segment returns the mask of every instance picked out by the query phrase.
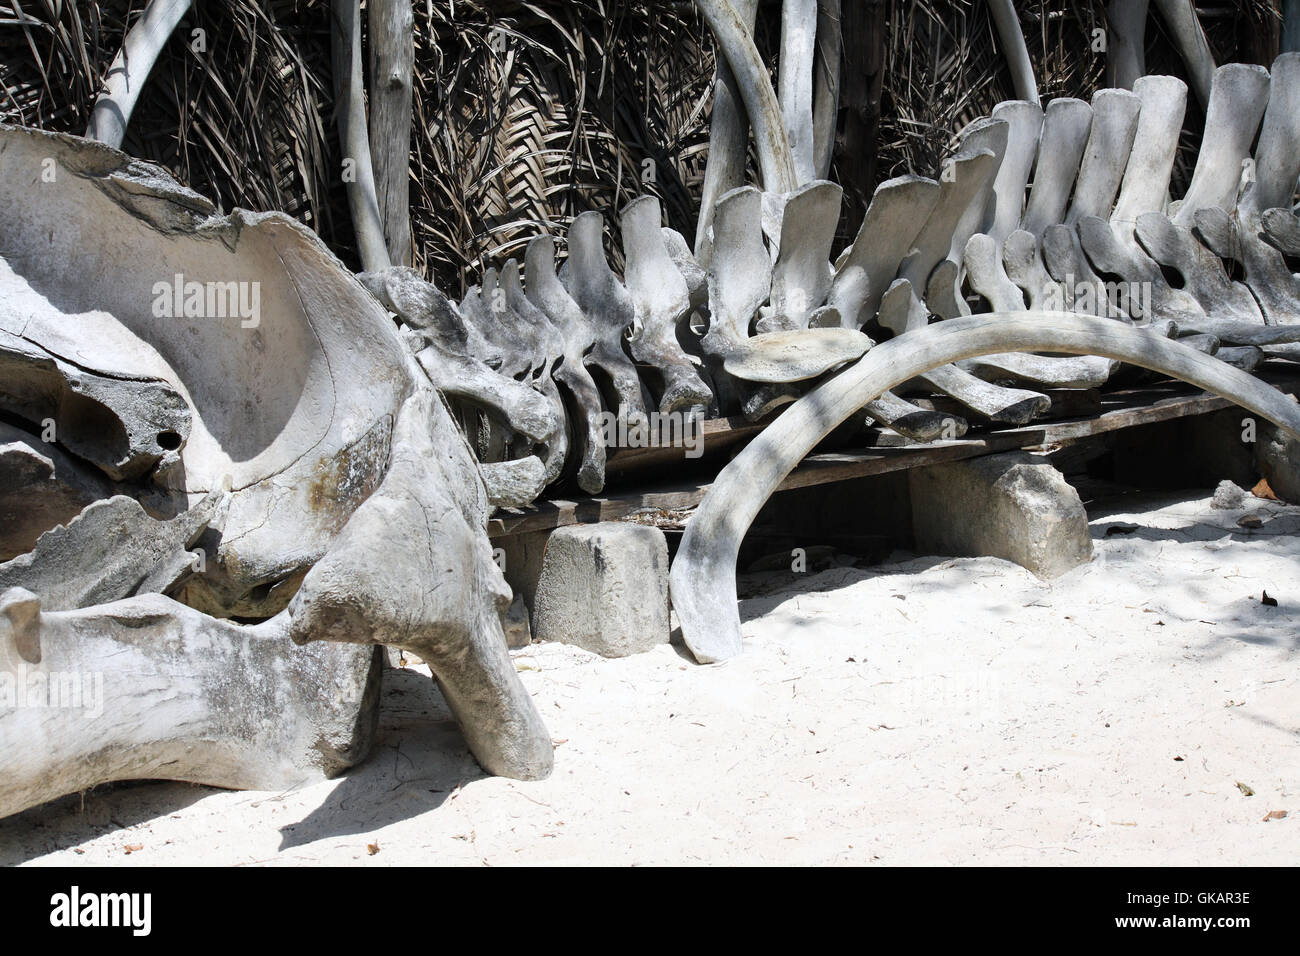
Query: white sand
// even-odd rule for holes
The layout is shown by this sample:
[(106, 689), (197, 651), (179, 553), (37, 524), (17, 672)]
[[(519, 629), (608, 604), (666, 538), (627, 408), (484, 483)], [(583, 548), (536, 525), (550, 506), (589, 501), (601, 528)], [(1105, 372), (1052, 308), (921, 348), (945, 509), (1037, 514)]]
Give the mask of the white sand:
[[(231, 864), (367, 863), (824, 863), (1296, 864), (1300, 852), (1300, 510), (1250, 499), (1266, 523), (1250, 533), (1236, 527), (1241, 511), (1212, 512), (1206, 498), (1163, 498), (1126, 503), (1139, 511), (1092, 516), (1097, 558), (1051, 585), (1004, 561), (920, 558), (869, 569), (847, 568), (782, 580), (784, 588), (744, 602), (746, 653), (722, 666), (698, 667), (671, 646), (627, 660), (605, 660), (562, 645), (533, 645), (516, 659), (559, 746), (553, 778), (533, 785), (482, 776), (429, 682), (408, 669), (388, 675), (380, 739), (370, 760), (344, 778), (290, 793), (224, 792), (190, 785), (155, 783), (100, 788), (0, 822), (0, 863)], [(1126, 522), (1142, 526), (1133, 535), (1104, 537), (1107, 527)], [(1273, 810), (1289, 810), (1287, 819), (1262, 821)], [(1280, 606), (1261, 606), (1264, 588)]]

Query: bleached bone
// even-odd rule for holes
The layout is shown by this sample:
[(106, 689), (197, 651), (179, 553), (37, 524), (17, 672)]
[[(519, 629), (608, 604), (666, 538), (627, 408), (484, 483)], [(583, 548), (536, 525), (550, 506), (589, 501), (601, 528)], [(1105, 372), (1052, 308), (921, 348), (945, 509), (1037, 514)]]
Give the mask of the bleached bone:
[[(724, 194), (743, 185), (748, 151), (749, 124), (742, 95), (735, 75), (724, 56), (717, 61), (713, 90), (714, 94), (710, 122), (709, 152), (701, 192), (700, 210), (695, 241), (695, 257), (701, 266), (707, 266), (711, 256), (712, 240), (711, 230), (713, 213), (717, 200)], [(738, 0), (734, 5), (746, 35), (752, 33), (757, 9), (757, 0)]]
[(864, 354), (872, 341), (856, 330), (837, 328), (803, 329), (748, 335), (751, 321), (772, 292), (772, 263), (761, 232), (761, 195), (753, 187), (743, 187), (723, 195), (716, 208), (714, 223), (715, 243), (709, 274), (710, 329), (701, 342), (706, 352), (720, 360), (729, 374), (749, 382), (780, 384), (813, 378), (836, 366)]
[[(1136, 82), (1146, 75), (1145, 45), (1149, 0), (1111, 0), (1107, 12), (1109, 28), (1107, 39), (1107, 84), (1115, 88), (1134, 89)], [(1157, 5), (1193, 80), (1193, 86), (1202, 105), (1208, 104), (1215, 65), (1205, 35), (1197, 17), (1193, 0), (1157, 0)]]
[(533, 386), (544, 395), (555, 413), (558, 425), (553, 435), (546, 440), (542, 459), (545, 464), (544, 486), (556, 480), (563, 470), (569, 451), (569, 436), (565, 421), (566, 410), (564, 400), (557, 383), (565, 374), (560, 371), (565, 358), (563, 337), (545, 314), (528, 300), (524, 292), (518, 260), (510, 259), (505, 263), (500, 276), (500, 287), (504, 292), (506, 304), (513, 318), (513, 328), (539, 358), (535, 371)]
[[(970, 312), (960, 295), (961, 269), (957, 261), (976, 234), (998, 222), (999, 197), (994, 189), (1013, 126), (1008, 121), (1000, 119), (977, 125), (969, 131), (943, 178), (937, 202), (915, 242), (916, 250), (897, 269), (900, 279), (909, 283), (909, 295), (914, 296), (918, 282), (926, 282), (924, 307), (919, 302), (894, 309), (882, 309), (877, 321), (897, 335), (924, 325), (931, 310), (948, 319)], [(1050, 407), (1050, 399), (1040, 394), (983, 382), (963, 368), (936, 369), (924, 380), (982, 417), (1006, 424), (1023, 424)], [(1030, 356), (1001, 356), (1002, 362), (1025, 373), (1017, 377), (1022, 380), (1057, 362)]]
[(815, 54), (818, 0), (783, 0), (781, 10), (780, 56), (778, 62), (778, 97), (786, 136), (790, 146), (797, 183), (804, 184), (815, 178), (815, 155), (813, 120), (813, 69)]
[(37, 597), (16, 589), (0, 594), (0, 745), (5, 771), (0, 777), (0, 817), (113, 780), (174, 779), (225, 788), (281, 791), (340, 773), (365, 757), (374, 734), (380, 662), (372, 648), (296, 647), (288, 640), (289, 621), (286, 612), (255, 626), (217, 620), (155, 593), (81, 610), (41, 611)]
[(1177, 224), (1161, 213), (1148, 213), (1139, 218), (1135, 235), (1143, 249), (1160, 265), (1176, 270), (1184, 278), (1184, 287), (1210, 316), (1221, 322), (1225, 320), (1263, 325), (1263, 317), (1255, 300), (1246, 286), (1230, 279), (1221, 259), (1197, 240), (1191, 229)]
[(764, 189), (778, 195), (792, 192), (799, 184), (792, 154), (782, 121), (781, 108), (766, 68), (750, 36), (750, 27), (729, 0), (697, 0), (697, 5), (705, 18), (733, 74), (753, 132)]
[(127, 32), (121, 49), (114, 58), (105, 77), (104, 87), (97, 98), (85, 133), (86, 138), (96, 140), (114, 148), (120, 147), (140, 93), (162, 49), (191, 4), (191, 0), (150, 0), (140, 17)]
[[(589, 317), (570, 294), (555, 272), (553, 239), (542, 235), (530, 241), (525, 258), (526, 297), (547, 316), (565, 339), (565, 361), (561, 368), (586, 366), (600, 369), (613, 383), (618, 404), (612, 411), (632, 429), (646, 426), (645, 407), (636, 370), (621, 348), (622, 327), (617, 322), (630, 319), (627, 313), (605, 311)], [(571, 371), (564, 380), (581, 408), (587, 431), (579, 477), (580, 486), (593, 494), (604, 486), (605, 449), (599, 423), (602, 410), (600, 393), (588, 376)], [(587, 236), (576, 244), (585, 261), (576, 283), (593, 307), (602, 305), (595, 294), (602, 268), (585, 264), (597, 256), (606, 271), (600, 243), (600, 216), (592, 212), (585, 221)], [(570, 238), (571, 261), (574, 256), (573, 233)]]
[(33, 550), (0, 565), (0, 591), (15, 586), (39, 594), (45, 608), (56, 611), (83, 608), (141, 594), (167, 592), (194, 568), (195, 557), (189, 550), (216, 515), (225, 493), (215, 490), (183, 514), (164, 522), (150, 517), (135, 499), (120, 494), (91, 504), (66, 525), (49, 530), (36, 541)]
[(526, 251), (525, 270), (530, 282), (528, 293), (515, 281), (506, 284), (507, 299), (521, 316), (539, 324), (545, 323), (558, 338), (557, 359), (553, 374), (555, 379), (569, 391), (581, 415), (581, 439), (581, 455), (576, 481), (584, 491), (594, 494), (603, 488), (606, 455), (601, 420), (601, 399), (599, 390), (585, 364), (585, 352), (590, 345), (584, 321), (570, 322), (555, 321), (534, 297), (533, 283), (540, 283), (543, 272), (553, 272), (553, 244), (549, 237), (538, 237), (529, 243)]
[(829, 178), (836, 137), (842, 53), (841, 0), (819, 0), (816, 33), (816, 55), (814, 61), (813, 136), (814, 178), (823, 180)]
[[(272, 616), (287, 606), (309, 570), (324, 561), (314, 594), (315, 622), (336, 625), (349, 596), (369, 602), (378, 628), (385, 607), (400, 602), (411, 627), (439, 624), (440, 681), (469, 700), (452, 703), (464, 720), (488, 720), (488, 726), (464, 728), (471, 747), (490, 767), (532, 776), (545, 771), (535, 712), (483, 648), (505, 646), (500, 617), (509, 595), (486, 538), (487, 488), (468, 447), (384, 308), (306, 229), (281, 213), (216, 216), (210, 203), (175, 183), (165, 172), (89, 140), (0, 126), (0, 244), (7, 265), (0, 275), (6, 302), (44, 305), (26, 315), (20, 337), (52, 352), (91, 353), (167, 383), (190, 406), (189, 442), (155, 466), (150, 481), (191, 501), (219, 489), (230, 489), (221, 534), (207, 554), (205, 571), (187, 579), (176, 595), (197, 610), (171, 613), (170, 604), (150, 605), (173, 645), (177, 629), (218, 648), (227, 626), (208, 613), (252, 618)], [(174, 679), (177, 667), (168, 658), (129, 665), (140, 683), (152, 667), (177, 716), (217, 740), (212, 781), (236, 785), (239, 762), (257, 763), (242, 745), (220, 754), (230, 735), (214, 707), (208, 685), (239, 689), (238, 676), (197, 686)], [(259, 290), (260, 311), (242, 328), (239, 316), (164, 316), (154, 280), (168, 288), (177, 274), (185, 281), (246, 283)], [(111, 776), (166, 776), (176, 736), (130, 725), (130, 767), (88, 762)], [(457, 555), (426, 564), (419, 581), (386, 579), (391, 591), (380, 594), (344, 584), (378, 568), (391, 575), (394, 555), (430, 555), (436, 547)], [(279, 736), (245, 732), (259, 746), (287, 748), (262, 755), (274, 767), (296, 758)], [(40, 733), (0, 734), (5, 767), (23, 766), (12, 751)], [(119, 604), (92, 607), (84, 613), (106, 637)], [(384, 515), (397, 513), (406, 523), (385, 523), (382, 541), (374, 530)], [(404, 497), (417, 458), (421, 488)], [(312, 639), (315, 625), (295, 623), (294, 637)], [(42, 183), (47, 159), (55, 159), (55, 177)], [(405, 468), (383, 484), (391, 459)], [(229, 659), (214, 653), (214, 667), (230, 672)], [(127, 700), (121, 710), (133, 722), (137, 711)], [(319, 693), (303, 677), (295, 690)], [(351, 521), (363, 501), (369, 508), (357, 523)], [(145, 704), (161, 707), (151, 689)], [(300, 721), (290, 743), (299, 746)]]
[(190, 434), (191, 415), (180, 392), (146, 367), (123, 365), (105, 367), (101, 357), (80, 355), (69, 342), (56, 342), (47, 347), (18, 333), (34, 324), (33, 313), (44, 330), (63, 317), (47, 300), (25, 288), (16, 302), (12, 295), (23, 285), (7, 266), (0, 266), (10, 297), (0, 308), (0, 408), (37, 425), (39, 430), (48, 426), (67, 449), (97, 467), (112, 480), (133, 480), (148, 474), (170, 452), (183, 447)]
[(869, 419), (915, 441), (927, 443), (941, 439), (950, 440), (962, 437), (968, 431), (968, 423), (960, 417), (922, 408), (897, 396), (894, 392), (886, 391), (878, 398), (866, 404), (864, 408)]
[(1277, 424), (1290, 435), (1300, 438), (1300, 408), (1281, 392), (1224, 363), (1146, 330), (1103, 319), (1067, 313), (1017, 313), (961, 318), (931, 325), (877, 346), (843, 373), (822, 383), (771, 424), (723, 469), (689, 523), (670, 573), (670, 589), (686, 645), (701, 664), (728, 659), (742, 650), (735, 584), (736, 557), (741, 539), (759, 510), (784, 479), (812, 448), (865, 402), (898, 383), (931, 369), (980, 354), (1020, 350), (1033, 350), (1100, 355), (1160, 371), (1230, 399), (1249, 411)]
[(636, 361), (654, 367), (663, 378), (663, 387), (658, 406), (660, 413), (666, 414), (699, 406), (708, 408), (714, 397), (679, 343), (678, 327), (690, 310), (690, 295), (686, 280), (672, 260), (663, 235), (659, 200), (651, 196), (642, 196), (626, 206), (620, 215), (626, 287), (635, 309), (629, 346)]
[(1198, 18), (1193, 0), (1154, 0), (1186, 65), (1198, 98), (1203, 105), (1209, 102), (1215, 65), (1207, 40)]
[[(567, 446), (564, 402), (550, 374), (556, 359), (543, 340), (542, 328), (554, 329), (548, 322), (542, 326), (524, 321), (512, 305), (496, 270), (490, 268), (484, 274), (481, 288), (470, 288), (461, 305), (462, 312), (490, 344), (499, 360), (498, 373), (528, 386), (544, 396), (553, 418), (559, 425), (535, 456), (532, 438), (516, 431), (507, 420), (488, 420), (488, 434), (480, 436), (486, 444), (479, 457), (489, 489), (489, 497), (497, 504), (517, 506), (529, 503), (562, 472), (564, 451), (555, 447), (555, 437), (564, 434)], [(505, 268), (513, 268), (517, 284), (518, 263), (509, 259)]]
[(121, 483), (111, 482), (99, 472), (63, 451), (56, 444), (40, 441), (38, 437), (0, 421), (0, 561), (6, 561), (31, 550), (42, 533), (69, 521), (94, 501), (120, 493)]
[[(915, 377), (915, 383), (948, 395), (982, 418), (1009, 425), (1022, 425), (1050, 409), (1050, 398), (1040, 393), (990, 384), (955, 365), (931, 369)], [(890, 288), (881, 303), (879, 318), (883, 326), (905, 330), (924, 328), (928, 314), (907, 280), (899, 279)]]
[(1149, 11), (1149, 0), (1110, 0), (1106, 15), (1108, 25), (1106, 79), (1110, 87), (1131, 90), (1138, 79), (1146, 75), (1145, 58), (1145, 36), (1147, 19)]
[[(195, 499), (230, 482), (232, 497), (223, 536), (208, 561), (210, 571), (187, 585), (188, 599), (208, 610), (258, 618), (278, 610), (269, 592), (316, 560), (353, 507), (374, 487), (386, 459), (390, 416), (409, 385), (406, 352), (389, 317), (307, 228), (280, 213), (215, 215), (210, 203), (173, 182), (163, 171), (91, 141), (24, 129), (0, 128), (0, 206), (8, 210), (0, 225), (0, 243), (9, 267), (0, 276), (8, 301), (44, 301), (38, 317), (24, 326), (22, 338), (80, 364), (86, 355), (164, 382), (187, 402), (192, 424), (183, 448), (166, 453), (149, 477), (155, 487)], [(245, 326), (239, 315), (170, 316), (177, 277), (197, 288), (242, 287), (257, 297), (259, 311)], [(56, 161), (56, 181), (42, 184), (39, 172), (50, 157)]]
[(1074, 192), (1068, 214), (1061, 222), (1071, 226), (1085, 216), (1108, 217), (1114, 207), (1124, 176), (1137, 132), (1142, 101), (1137, 95), (1127, 90), (1107, 89), (1096, 91), (1090, 103), (1091, 122), (1081, 158)]
[[(581, 310), (595, 338), (590, 360), (609, 376), (618, 400), (618, 413), (632, 423), (645, 422), (645, 405), (640, 380), (633, 364), (623, 349), (624, 334), (634, 321), (634, 307), (631, 299), (607, 263), (603, 247), (603, 217), (598, 212), (586, 212), (576, 216), (571, 225), (568, 238), (569, 254), (559, 278), (567, 297)], [(550, 281), (543, 274), (542, 281)]]
[(1022, 100), (1037, 104), (1039, 100), (1036, 82), (1026, 44), (1012, 0), (990, 0), (990, 10), (1012, 75), (1017, 97)]
[[(1300, 166), (1300, 54), (1290, 53), (1281, 55), (1273, 64), (1271, 77), (1266, 77), (1268, 100), (1260, 126), (1254, 159), (1240, 157), (1236, 185), (1246, 180), (1239, 202), (1234, 191), (1226, 202), (1214, 200), (1228, 195), (1225, 190), (1210, 194), (1192, 216), (1197, 235), (1218, 255), (1239, 262), (1245, 274), (1245, 279), (1269, 324), (1293, 324), (1300, 320), (1300, 284), (1275, 245), (1271, 243), (1265, 222), (1270, 209), (1279, 209), (1272, 221), (1288, 215)], [(1253, 91), (1223, 82), (1224, 100), (1234, 104)], [(1261, 104), (1240, 104), (1242, 110), (1257, 115)], [(1223, 177), (1232, 179), (1224, 159)], [(1216, 85), (1228, 66), (1216, 73)], [(1240, 77), (1255, 79), (1253, 71)]]
[(542, 397), (527, 386), (501, 375), (478, 356), (493, 353), (476, 337), (471, 339), (471, 329), (456, 306), (433, 285), (408, 268), (394, 267), (378, 273), (364, 273), (359, 278), (383, 305), (395, 313), (406, 328), (411, 350), (433, 383), (445, 392), (493, 412), (516, 429), (538, 442), (546, 442), (561, 425)]
[(520, 339), (512, 321), (504, 291), (498, 284), (498, 274), (495, 268), (489, 268), (483, 274), (481, 285), (469, 287), (458, 308), (466, 320), (488, 344), (494, 370), (500, 374), (519, 382), (531, 381), (535, 370), (547, 360), (528, 347), (528, 343)]
[(1134, 92), (1141, 102), (1138, 123), (1118, 199), (1109, 217), (1081, 215), (1075, 223), (1080, 246), (1098, 273), (1111, 273), (1127, 283), (1140, 283), (1150, 290), (1150, 306), (1154, 316), (1201, 315), (1204, 310), (1188, 292), (1170, 287), (1157, 263), (1142, 249), (1135, 236), (1137, 220), (1146, 213), (1163, 213), (1186, 104), (1186, 85), (1173, 77), (1145, 76), (1134, 83)]
[(1235, 204), (1243, 173), (1243, 161), (1249, 158), (1268, 100), (1270, 77), (1268, 70), (1260, 66), (1236, 63), (1226, 65), (1215, 72), (1205, 126), (1213, 132), (1202, 143), (1191, 182), (1173, 220), (1176, 225), (1189, 226), (1193, 224), (1195, 213), (1206, 208), (1231, 209)]
[(511, 592), (493, 561), (491, 546), (483, 530), (489, 510), (485, 496), (474, 494), (473, 465), (466, 446), (460, 456), (447, 454), (455, 428), (433, 389), (418, 389), (403, 405), (394, 428), (392, 460), (380, 487), (356, 510), (326, 556), (308, 572), (290, 607), (292, 639), (300, 645), (315, 641), (389, 645), (409, 650), (428, 663), (477, 760), (488, 772), (533, 781), (550, 773), (554, 752), (550, 737), (506, 650), (502, 621), (511, 601)]
[[(509, 431), (521, 435), (521, 457), (508, 461), (486, 457), (481, 464), (490, 499), (503, 506), (517, 506), (532, 501), (559, 470), (559, 463), (551, 467), (530, 453), (537, 444), (549, 449), (557, 442), (564, 427), (563, 407), (557, 396), (501, 373), (502, 367), (509, 364), (504, 352), (488, 340), (437, 288), (407, 267), (393, 267), (377, 273), (364, 273), (359, 278), (384, 306), (392, 310), (404, 325), (407, 343), (430, 380), (444, 391), (494, 416), (499, 436)], [(477, 355), (488, 355), (498, 368), (490, 367)], [(508, 350), (517, 363), (520, 350), (512, 345)]]
[[(906, 278), (894, 281), (901, 267), (912, 269), (916, 275), (926, 275), (953, 250), (955, 232), (962, 228), (975, 228), (987, 218), (988, 190), (980, 188), (987, 180), (993, 150), (975, 151), (966, 148), (952, 162), (942, 184), (913, 175), (885, 182), (877, 189), (853, 245), (839, 258), (828, 301), (839, 312), (844, 325), (852, 329), (871, 321), (896, 334), (924, 325), (929, 315)], [(925, 383), (949, 395), (979, 415), (1007, 423), (1022, 424), (1051, 405), (1048, 397), (989, 385), (956, 368), (936, 371)], [(936, 425), (942, 430), (950, 425), (918, 418), (914, 412), (884, 402), (867, 408), (871, 416), (893, 427), (911, 421), (923, 424), (904, 433), (919, 440), (929, 440)], [(978, 207), (980, 219), (960, 225), (969, 207)], [(964, 421), (956, 427), (964, 432)]]
[(837, 265), (828, 301), (839, 313), (845, 328), (859, 329), (874, 319), (880, 309), (880, 303), (896, 276), (899, 264), (911, 254), (915, 240), (939, 199), (941, 188), (937, 182), (918, 176), (904, 176), (884, 182), (876, 189), (854, 242), (841, 256)]
[(833, 271), (829, 261), (842, 194), (840, 186), (827, 182), (811, 182), (790, 194), (784, 206), (777, 256), (773, 266), (770, 302), (756, 326), (759, 332), (793, 331), (808, 328), (810, 323), (818, 327), (836, 327), (840, 326), (839, 315), (820, 311), (831, 285)]
[(364, 64), (361, 51), (360, 0), (332, 0), (333, 28), (330, 32), (335, 107), (344, 161), (350, 165), (351, 176), (345, 176), (346, 192), (360, 259), (364, 272), (382, 271), (392, 265), (385, 241), (383, 218), (380, 210), (365, 111)]
[(1020, 101), (1007, 101), (994, 107), (990, 118), (1007, 124), (1007, 137), (1002, 160), (993, 185), (992, 212), (981, 230), (998, 242), (1002, 241), (1020, 226), (1026, 203), (1026, 190), (1037, 155), (1044, 121), (1044, 112), (1038, 104)]

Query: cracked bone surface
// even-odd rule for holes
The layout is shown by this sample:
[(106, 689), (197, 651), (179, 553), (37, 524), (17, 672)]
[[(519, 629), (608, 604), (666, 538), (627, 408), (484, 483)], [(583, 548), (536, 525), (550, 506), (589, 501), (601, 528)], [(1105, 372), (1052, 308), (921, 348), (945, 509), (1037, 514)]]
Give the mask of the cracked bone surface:
[(290, 606), (292, 638), (299, 644), (320, 640), (395, 646), (412, 651), (429, 665), (478, 762), (489, 772), (521, 779), (541, 779), (549, 774), (553, 761), (551, 740), (508, 655), (502, 621), (512, 599), (483, 530), (489, 510), (486, 494), (475, 494), (475, 472), (466, 446), (451, 454), (460, 437), (434, 389), (422, 388), (405, 402), (395, 424), (391, 464), (378, 489), (354, 512), (330, 552), (308, 572)]
[[(447, 333), (437, 302), (399, 270), (373, 286), (416, 320), (407, 338), (372, 294), (302, 225), (279, 213), (218, 215), (211, 204), (155, 168), (91, 140), (0, 126), (0, 274), (3, 354), (25, 371), (64, 396), (45, 434), (40, 402), (10, 381), (9, 422), (26, 428), (27, 442), (6, 445), (30, 466), (35, 435), (52, 444), (48, 462), (104, 472), (76, 493), (102, 493), (0, 568), (12, 596), (6, 616), (18, 657), (7, 656), (0, 682), (33, 663), (105, 675), (105, 712), (122, 715), (80, 730), (55, 708), (0, 707), (7, 807), (113, 779), (167, 776), (229, 786), (277, 786), (362, 758), (367, 741), (355, 721), (373, 717), (372, 651), (337, 645), (413, 634), (443, 685), (475, 754), (497, 771), (535, 778), (549, 768), (549, 745), (532, 705), (489, 648), (504, 647), (501, 619), (508, 597), (484, 530), (489, 491), (477, 464), (414, 354)], [(557, 426), (544, 397), (520, 384), (538, 403), (534, 437), (548, 436)], [(321, 750), (345, 730), (357, 749), (342, 763)], [(17, 753), (34, 736), (59, 742), (42, 759)], [(393, 554), (401, 554), (418, 580), (392, 580)], [(45, 656), (32, 660), (33, 620), (48, 637)], [(343, 621), (350, 600), (372, 609), (366, 622)], [(143, 391), (170, 415), (168, 431), (159, 430)], [(245, 685), (263, 695), (243, 709), (232, 705)], [(444, 546), (458, 554), (454, 569), (428, 556)], [(52, 784), (31, 775), (78, 764)], [(364, 578), (361, 568), (385, 569), (386, 582)], [(82, 441), (97, 422), (105, 442)], [(289, 639), (301, 641), (330, 641), (298, 651)], [(285, 613), (297, 594), (298, 620)], [(248, 627), (221, 618), (265, 621)], [(423, 487), (410, 473), (418, 458)], [(398, 603), (408, 615), (392, 626)], [(56, 175), (40, 176), (52, 157)]]
[[(6, 332), (74, 366), (104, 364), (161, 384), (184, 400), (190, 419), (188, 434), (177, 434), (142, 484), (186, 502), (228, 485), (232, 492), (222, 533), (209, 559), (214, 568), (187, 586), (191, 602), (214, 613), (265, 618), (284, 605), (274, 588), (317, 560), (357, 503), (374, 489), (386, 458), (392, 416), (410, 385), (405, 352), (391, 320), (307, 229), (280, 213), (215, 215), (210, 204), (154, 168), (90, 140), (5, 127), (0, 132), (0, 202), (8, 212), (0, 224), (0, 243), (7, 265), (0, 277), (6, 293), (0, 319)], [(39, 173), (46, 158), (56, 161), (56, 181), (42, 182)], [(112, 409), (119, 417), (132, 407), (125, 398)]]
[(18, 587), (0, 593), (0, 751), (6, 772), (0, 776), (0, 817), (113, 780), (172, 779), (232, 789), (284, 790), (343, 772), (365, 756), (374, 733), (380, 660), (372, 648), (326, 646), (295, 648), (289, 638), (287, 613), (253, 626), (217, 620), (155, 593), (83, 609), (62, 611), (41, 610), (39, 597)]
[(1293, 437), (1300, 437), (1300, 408), (1287, 396), (1246, 373), (1151, 331), (1096, 317), (1073, 314), (1020, 312), (960, 318), (930, 325), (879, 345), (843, 373), (818, 385), (767, 427), (720, 473), (688, 525), (670, 573), (671, 596), (686, 645), (700, 663), (720, 662), (741, 652), (741, 634), (736, 591), (736, 560), (740, 542), (755, 516), (784, 478), (826, 435), (869, 400), (909, 378), (970, 356), (1006, 351), (1031, 350), (1101, 355), (1160, 371), (1227, 398), (1274, 423)]

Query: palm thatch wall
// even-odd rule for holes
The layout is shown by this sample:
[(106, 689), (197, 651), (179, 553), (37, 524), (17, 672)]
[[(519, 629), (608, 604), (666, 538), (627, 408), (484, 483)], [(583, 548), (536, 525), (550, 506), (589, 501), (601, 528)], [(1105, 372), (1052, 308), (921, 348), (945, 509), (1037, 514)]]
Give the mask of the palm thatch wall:
[[(513, 255), (540, 229), (561, 237), (570, 217), (589, 208), (612, 213), (642, 190), (660, 195), (668, 224), (692, 236), (707, 148), (714, 51), (707, 29), (688, 0), (413, 0), (416, 24), (415, 125), (411, 153), (413, 231), (418, 267), (453, 294), (472, 284), (485, 265)], [(225, 208), (282, 209), (308, 223), (352, 265), (352, 236), (340, 179), (341, 159), (332, 115), (328, 0), (203, 0), (186, 17), (151, 76), (123, 148), (160, 164)], [(984, 0), (843, 0), (845, 79), (833, 176), (847, 188), (841, 240), (849, 240), (876, 183), (905, 172), (934, 173), (956, 130), (1014, 92)], [(79, 133), (84, 131), (102, 77), (145, 0), (0, 0), (0, 120)], [(1105, 25), (1104, 0), (1030, 0), (1017, 4), (1043, 94), (1088, 97), (1103, 81), (1105, 58), (1093, 49), (1094, 30)], [(1217, 60), (1270, 63), (1278, 45), (1278, 0), (1225, 0), (1200, 11)], [(1157, 20), (1148, 34), (1148, 67), (1152, 72), (1184, 73)], [(774, 64), (781, 5), (763, 0), (756, 33), (759, 48)], [(1176, 182), (1186, 179), (1199, 137), (1199, 112), (1193, 104)]]

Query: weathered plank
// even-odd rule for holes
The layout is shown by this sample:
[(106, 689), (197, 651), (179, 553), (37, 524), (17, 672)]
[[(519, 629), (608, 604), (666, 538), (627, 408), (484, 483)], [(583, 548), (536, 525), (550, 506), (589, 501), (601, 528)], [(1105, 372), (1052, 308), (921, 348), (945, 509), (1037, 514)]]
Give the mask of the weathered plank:
[[(1018, 449), (1057, 446), (1132, 427), (1210, 413), (1232, 406), (1230, 401), (1176, 382), (1102, 394), (1100, 414), (1063, 421), (1045, 422), (987, 432), (952, 441), (859, 450), (840, 450), (810, 455), (781, 483), (780, 491), (876, 475)], [(498, 512), (488, 523), (491, 537), (544, 530), (579, 523), (615, 520), (643, 510), (687, 510), (702, 501), (712, 484), (707, 480), (662, 482), (595, 498), (541, 501), (525, 509)], [(1300, 372), (1269, 369), (1259, 376), (1289, 394), (1300, 394)], [(736, 420), (711, 422), (713, 434), (726, 435), (742, 431), (749, 438), (759, 429)]]

